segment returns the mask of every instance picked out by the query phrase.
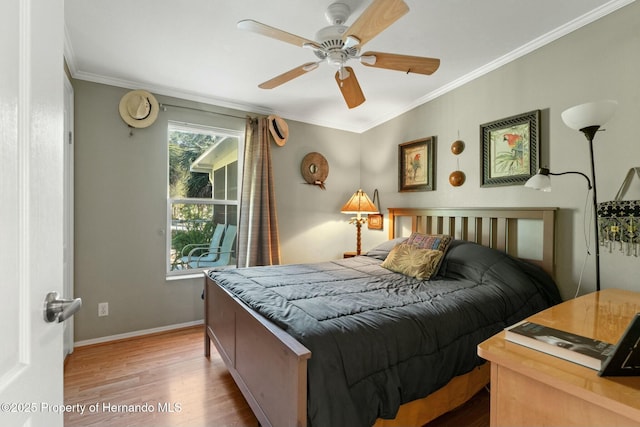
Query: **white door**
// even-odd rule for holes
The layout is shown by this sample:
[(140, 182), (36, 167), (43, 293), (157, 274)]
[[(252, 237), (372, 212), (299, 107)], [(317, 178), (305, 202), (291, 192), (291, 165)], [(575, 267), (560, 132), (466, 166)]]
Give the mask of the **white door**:
[(62, 323), (45, 323), (43, 312), (44, 301), (49, 290), (62, 293), (63, 271), (63, 39), (64, 30), (63, 0), (1, 0), (0, 5), (0, 117), (0, 261), (0, 294), (3, 298), (0, 319), (0, 426), (63, 426), (63, 416), (55, 405), (63, 404)]

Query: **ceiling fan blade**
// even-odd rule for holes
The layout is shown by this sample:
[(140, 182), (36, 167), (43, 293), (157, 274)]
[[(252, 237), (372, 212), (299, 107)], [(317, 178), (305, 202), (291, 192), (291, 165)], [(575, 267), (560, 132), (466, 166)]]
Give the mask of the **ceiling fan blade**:
[(346, 41), (349, 36), (357, 38), (359, 47), (363, 45), (372, 39), (392, 24), (409, 11), (409, 8), (403, 0), (374, 0), (373, 2), (344, 33), (343, 41)]
[(271, 79), (260, 84), (259, 87), (263, 89), (271, 89), (276, 87), (302, 75), (317, 68), (318, 68), (319, 62), (310, 62), (312, 63), (307, 63), (286, 72)]
[(318, 49), (322, 49), (316, 42), (284, 31), (253, 20), (248, 19), (246, 20), (242, 20), (237, 23), (237, 28), (243, 30), (248, 31), (272, 38), (302, 47), (306, 44)]
[[(350, 109), (360, 105), (366, 100), (352, 68), (350, 67), (344, 67), (341, 73), (340, 69), (335, 75), (336, 82), (337, 82), (344, 99)], [(343, 79), (341, 79), (341, 74), (343, 74)]]
[(375, 61), (361, 61), (363, 65), (380, 68), (401, 71), (408, 73), (413, 73), (430, 75), (438, 69), (440, 64), (440, 60), (436, 58), (423, 57), (377, 52), (366, 52), (361, 56), (367, 58), (372, 56), (375, 57)]

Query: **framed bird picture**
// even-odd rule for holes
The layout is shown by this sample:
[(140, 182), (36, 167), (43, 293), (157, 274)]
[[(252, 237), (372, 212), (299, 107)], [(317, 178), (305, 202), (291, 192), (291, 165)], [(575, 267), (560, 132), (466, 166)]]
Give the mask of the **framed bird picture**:
[(481, 187), (486, 187), (523, 184), (539, 170), (539, 149), (540, 109), (529, 112), (480, 125), (480, 138), (482, 142), (481, 181)]
[(399, 192), (431, 191), (435, 190), (435, 160), (436, 136), (425, 138), (404, 143), (399, 145)]

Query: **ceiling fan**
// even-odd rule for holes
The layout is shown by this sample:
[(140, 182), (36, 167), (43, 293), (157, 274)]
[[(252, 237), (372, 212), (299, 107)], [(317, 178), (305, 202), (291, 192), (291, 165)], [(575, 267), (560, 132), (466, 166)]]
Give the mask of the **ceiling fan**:
[(365, 66), (429, 75), (436, 71), (440, 64), (440, 59), (370, 51), (360, 54), (361, 47), (388, 27), (409, 11), (407, 4), (402, 0), (374, 0), (349, 28), (344, 25), (352, 11), (347, 4), (337, 2), (328, 6), (325, 16), (330, 24), (317, 32), (315, 41), (304, 38), (250, 19), (238, 21), (238, 29), (249, 31), (312, 50), (319, 60), (315, 62), (308, 62), (260, 84), (261, 89), (272, 89), (317, 68), (324, 62), (338, 68), (334, 77), (349, 108), (357, 107), (366, 100), (352, 68), (346, 65), (351, 59), (358, 60)]

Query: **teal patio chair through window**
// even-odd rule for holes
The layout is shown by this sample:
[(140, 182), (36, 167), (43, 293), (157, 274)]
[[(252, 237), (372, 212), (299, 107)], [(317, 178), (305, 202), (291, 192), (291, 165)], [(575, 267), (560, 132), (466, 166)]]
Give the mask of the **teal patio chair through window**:
[(218, 223), (215, 227), (210, 243), (188, 244), (183, 247), (181, 254), (181, 256), (176, 263), (179, 269), (190, 268), (189, 265), (201, 255), (219, 250), (220, 248), (226, 224)]
[(192, 257), (189, 263), (189, 268), (204, 268), (228, 265), (234, 252), (233, 249), (237, 232), (237, 225), (228, 225), (225, 231), (222, 245), (218, 248), (202, 254), (197, 257)]

